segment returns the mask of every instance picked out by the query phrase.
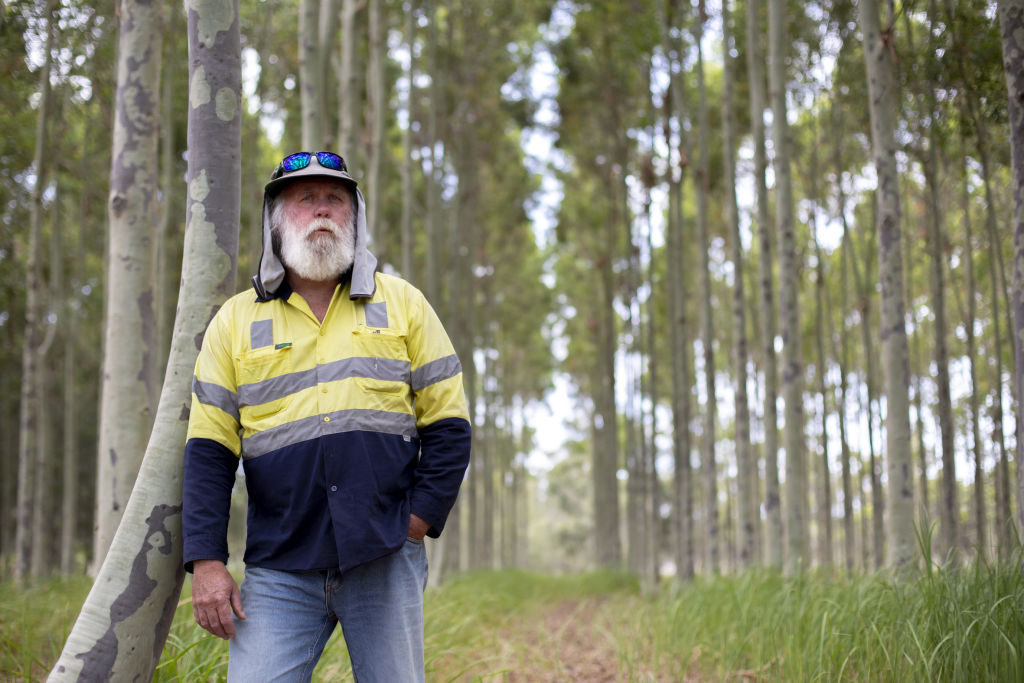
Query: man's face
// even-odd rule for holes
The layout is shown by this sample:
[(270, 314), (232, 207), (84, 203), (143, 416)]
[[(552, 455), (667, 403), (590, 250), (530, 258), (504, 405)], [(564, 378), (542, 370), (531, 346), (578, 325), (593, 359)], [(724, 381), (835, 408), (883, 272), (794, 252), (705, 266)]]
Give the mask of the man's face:
[(280, 237), (280, 256), (286, 268), (302, 278), (319, 281), (334, 280), (352, 265), (355, 246), (355, 205), (353, 193), (342, 183), (326, 179), (312, 178), (294, 181), (285, 187), (277, 197), (271, 222)]

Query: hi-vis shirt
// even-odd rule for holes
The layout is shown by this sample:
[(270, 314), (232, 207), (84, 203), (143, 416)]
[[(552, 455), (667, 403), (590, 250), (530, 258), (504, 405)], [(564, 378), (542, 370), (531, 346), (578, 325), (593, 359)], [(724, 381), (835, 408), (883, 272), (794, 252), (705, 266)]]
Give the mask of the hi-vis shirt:
[(471, 437), (460, 363), (438, 318), (421, 293), (402, 279), (378, 273), (373, 298), (351, 300), (347, 283), (339, 284), (321, 324), (304, 300), (283, 284), (277, 297), (260, 303), (249, 290), (229, 299), (209, 324), (196, 365), (185, 459), (183, 502), (184, 565), (190, 570), (194, 559), (228, 559), (226, 537), (230, 496), (239, 457), (243, 465), (249, 500), (245, 562), (250, 565), (293, 571), (336, 568), (343, 571), (399, 549), (406, 538), (410, 512), (428, 521), (432, 538), (441, 533), (468, 465)]

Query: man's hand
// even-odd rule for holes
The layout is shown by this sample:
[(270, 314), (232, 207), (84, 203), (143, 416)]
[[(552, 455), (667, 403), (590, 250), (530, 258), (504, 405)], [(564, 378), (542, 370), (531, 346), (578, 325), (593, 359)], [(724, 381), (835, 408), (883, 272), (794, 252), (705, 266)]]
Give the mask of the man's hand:
[(203, 628), (219, 638), (228, 639), (236, 635), (232, 619), (232, 611), (242, 621), (246, 618), (242, 607), (240, 589), (222, 561), (217, 560), (196, 560), (193, 565), (192, 601), (195, 621)]
[(414, 514), (410, 514), (408, 533), (407, 532), (408, 537), (418, 541), (423, 539), (431, 525), (427, 522)]

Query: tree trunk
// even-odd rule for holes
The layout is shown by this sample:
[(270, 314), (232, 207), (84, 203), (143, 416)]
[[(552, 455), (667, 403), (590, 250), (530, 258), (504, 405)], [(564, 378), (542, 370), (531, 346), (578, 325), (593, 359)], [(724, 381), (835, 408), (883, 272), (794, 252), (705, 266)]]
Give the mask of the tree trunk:
[(313, 0), (301, 0), (299, 8), (298, 35), (299, 70), (302, 128), (302, 148), (307, 151), (317, 151), (324, 147), (324, 74), (321, 61), (321, 50), (325, 48), (320, 43), (320, 3)]
[(769, 567), (782, 568), (783, 530), (780, 502), (778, 460), (778, 416), (777, 412), (778, 376), (775, 348), (776, 329), (772, 248), (772, 236), (766, 180), (766, 166), (764, 112), (764, 57), (762, 47), (760, 0), (749, 0), (747, 7), (747, 62), (750, 86), (750, 102), (752, 133), (754, 152), (754, 180), (757, 196), (756, 222), (759, 239), (760, 328), (762, 345), (761, 349), (765, 390), (763, 411), (764, 447), (766, 485), (765, 498), (766, 532), (765, 537), (766, 561)]
[[(939, 195), (938, 132), (937, 110), (933, 86), (928, 84), (925, 111), (929, 111), (928, 154), (925, 163), (925, 178), (928, 194), (929, 219), (930, 291), (934, 319), (936, 378), (942, 466), (942, 501), (940, 505), (940, 521), (945, 554), (957, 552), (959, 533), (959, 508), (955, 464), (953, 412), (950, 385), (948, 336), (946, 318), (946, 294), (942, 224), (943, 220)], [(930, 4), (930, 35), (934, 35), (938, 21), (934, 0)], [(935, 42), (933, 37), (927, 44), (931, 47)]]
[(784, 448), (786, 455), (786, 547), (784, 567), (787, 574), (792, 575), (807, 567), (809, 560), (807, 502), (808, 486), (805, 445), (803, 441), (802, 368), (801, 333), (799, 311), (799, 268), (793, 212), (793, 200), (786, 98), (786, 16), (784, 0), (770, 0), (769, 41), (770, 84), (773, 118), (774, 165), (776, 192), (776, 226), (779, 242), (780, 300), (779, 312), (783, 342), (782, 392), (785, 404)]
[[(825, 352), (825, 333), (826, 327), (824, 320), (826, 313), (827, 285), (825, 281), (825, 257), (818, 240), (817, 207), (815, 206), (811, 217), (812, 239), (816, 253), (815, 308), (817, 334), (815, 340), (818, 389), (821, 400), (821, 453), (820, 476), (820, 498), (818, 502), (819, 538), (818, 561), (829, 566), (833, 561), (832, 490), (829, 450), (827, 374)], [(817, 181), (819, 175), (818, 156), (819, 140), (816, 126), (811, 152), (811, 195), (816, 202), (819, 196)]]
[(900, 224), (900, 205), (896, 159), (895, 130), (896, 96), (892, 62), (892, 22), (883, 33), (879, 20), (877, 0), (863, 0), (860, 9), (869, 97), (872, 146), (878, 181), (877, 197), (879, 241), (879, 275), (881, 283), (881, 314), (882, 350), (887, 406), (886, 429), (887, 471), (890, 490), (888, 497), (888, 566), (899, 567), (912, 563), (917, 555), (914, 521), (913, 469), (911, 459), (908, 390), (908, 350), (904, 311)]
[[(1018, 402), (1024, 398), (1024, 101), (1024, 11), (1024, 0), (999, 0), (998, 5), (1003, 52), (1003, 60), (1008, 92), (1014, 203), (1014, 226), (1013, 325), (1014, 355), (1015, 361), (1014, 382)], [(1016, 484), (1018, 508), (1016, 521), (1018, 528), (1024, 528), (1024, 446), (1024, 412), (1018, 403), (1016, 411), (1016, 447), (1017, 479)], [(1009, 520), (1002, 520), (1003, 524), (1007, 524)]]
[(429, 170), (425, 177), (426, 208), (425, 225), (425, 290), (428, 300), (434, 302), (435, 307), (442, 307), (442, 291), (439, 272), (439, 254), (441, 242), (440, 231), (439, 201), (441, 172), (438, 166), (441, 161), (437, 152), (439, 139), (438, 132), (438, 122), (441, 106), (439, 81), (442, 76), (437, 57), (437, 23), (436, 0), (427, 0), (429, 17), (427, 50), (428, 67), (430, 76), (429, 97), (429, 106), (427, 114), (427, 135)]
[(726, 192), (725, 208), (729, 230), (731, 254), (734, 277), (732, 306), (734, 338), (733, 358), (738, 504), (738, 562), (741, 570), (758, 563), (755, 555), (759, 520), (759, 511), (755, 492), (756, 466), (751, 454), (749, 401), (747, 387), (748, 341), (746, 327), (746, 305), (744, 279), (745, 272), (736, 193), (734, 84), (731, 54), (732, 46), (730, 0), (723, 0), (722, 15), (724, 65), (723, 70), (722, 118), (723, 122), (723, 182)]
[(369, 0), (370, 55), (369, 62), (369, 86), (371, 118), (371, 142), (369, 154), (368, 193), (367, 197), (369, 234), (380, 239), (379, 229), (381, 212), (381, 183), (385, 151), (384, 144), (385, 138), (384, 134), (386, 103), (385, 63), (387, 56), (386, 29), (383, 4), (385, 0)]
[(362, 98), (358, 96), (359, 75), (355, 67), (359, 52), (359, 43), (356, 17), (365, 4), (365, 0), (343, 0), (342, 13), (341, 65), (338, 84), (339, 120), (338, 139), (341, 153), (347, 160), (350, 169), (362, 169), (362, 159), (358, 142), (361, 134), (360, 117)]
[(720, 572), (721, 551), (720, 547), (715, 442), (716, 401), (714, 347), (710, 262), (710, 239), (708, 233), (708, 195), (710, 191), (708, 172), (709, 155), (708, 142), (710, 131), (701, 44), (703, 32), (704, 15), (698, 14), (694, 23), (694, 38), (697, 49), (696, 75), (698, 94), (698, 157), (694, 172), (694, 183), (697, 199), (697, 227), (701, 266), (699, 273), (701, 312), (700, 318), (705, 392), (701, 454), (701, 465), (704, 481), (705, 513), (708, 573)]
[(110, 226), (107, 263), (106, 312), (97, 473), (97, 513), (93, 560), (99, 566), (116, 531), (139, 469), (153, 421), (153, 403), (157, 346), (153, 280), (153, 245), (157, 230), (158, 147), (159, 139), (159, 88), (161, 69), (162, 15), (161, 4), (121, 0), (117, 100), (114, 128), (109, 204)]
[(39, 347), (42, 342), (40, 293), (42, 289), (41, 259), (42, 201), (46, 153), (47, 122), (50, 106), (50, 73), (56, 29), (55, 20), (56, 0), (49, 0), (46, 6), (47, 27), (44, 62), (40, 70), (39, 85), (40, 99), (36, 125), (36, 134), (33, 165), (37, 176), (31, 192), (30, 205), (28, 259), (26, 265), (26, 291), (24, 344), (22, 350), (22, 374), (20, 406), (14, 579), (21, 582), (28, 578), (31, 567), (32, 545), (43, 540), (32, 538), (36, 477), (41, 475), (36, 468), (40, 425), (38, 377), (39, 373)]
[(319, 113), (321, 137), (319, 143), (323, 149), (334, 150), (336, 142), (333, 137), (331, 112), (337, 111), (340, 107), (333, 107), (331, 101), (333, 69), (331, 65), (337, 39), (340, 15), (339, 11), (338, 0), (320, 0), (319, 11), (317, 44), (318, 70), (317, 78), (320, 90), (318, 97), (322, 108)]
[(403, 277), (411, 281), (416, 281), (413, 271), (414, 237), (412, 222), (415, 196), (413, 182), (413, 143), (412, 139), (415, 62), (415, 14), (412, 0), (410, 0), (409, 6), (405, 11), (405, 23), (404, 27), (409, 60), (406, 71), (406, 91), (405, 106), (407, 118), (403, 133), (403, 163), (401, 168), (402, 180), (401, 247), (401, 265)]
[(184, 576), (181, 560), (181, 498), (183, 455), (195, 362), (205, 328), (222, 302), (234, 292), (240, 203), (241, 81), (239, 27), (237, 2), (225, 13), (222, 2), (193, 0), (188, 9), (190, 82), (187, 234), (182, 269), (182, 283), (169, 360), (156, 420), (139, 476), (111, 548), (49, 679), (53, 681), (151, 680), (176, 608)]

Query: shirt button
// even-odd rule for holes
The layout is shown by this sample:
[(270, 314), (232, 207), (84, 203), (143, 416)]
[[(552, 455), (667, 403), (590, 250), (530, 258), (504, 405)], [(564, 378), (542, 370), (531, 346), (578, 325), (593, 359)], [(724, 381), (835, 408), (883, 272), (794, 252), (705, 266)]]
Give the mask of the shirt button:
[(337, 491), (337, 487), (336, 485), (332, 485), (330, 488), (330, 489), (332, 492), (336, 492)]
[(330, 422), (330, 418), (329, 416), (325, 416), (324, 418), (324, 422), (326, 423)]
[(322, 386), (321, 388), (321, 392), (326, 394), (327, 392), (328, 394), (328, 390), (327, 386)]

